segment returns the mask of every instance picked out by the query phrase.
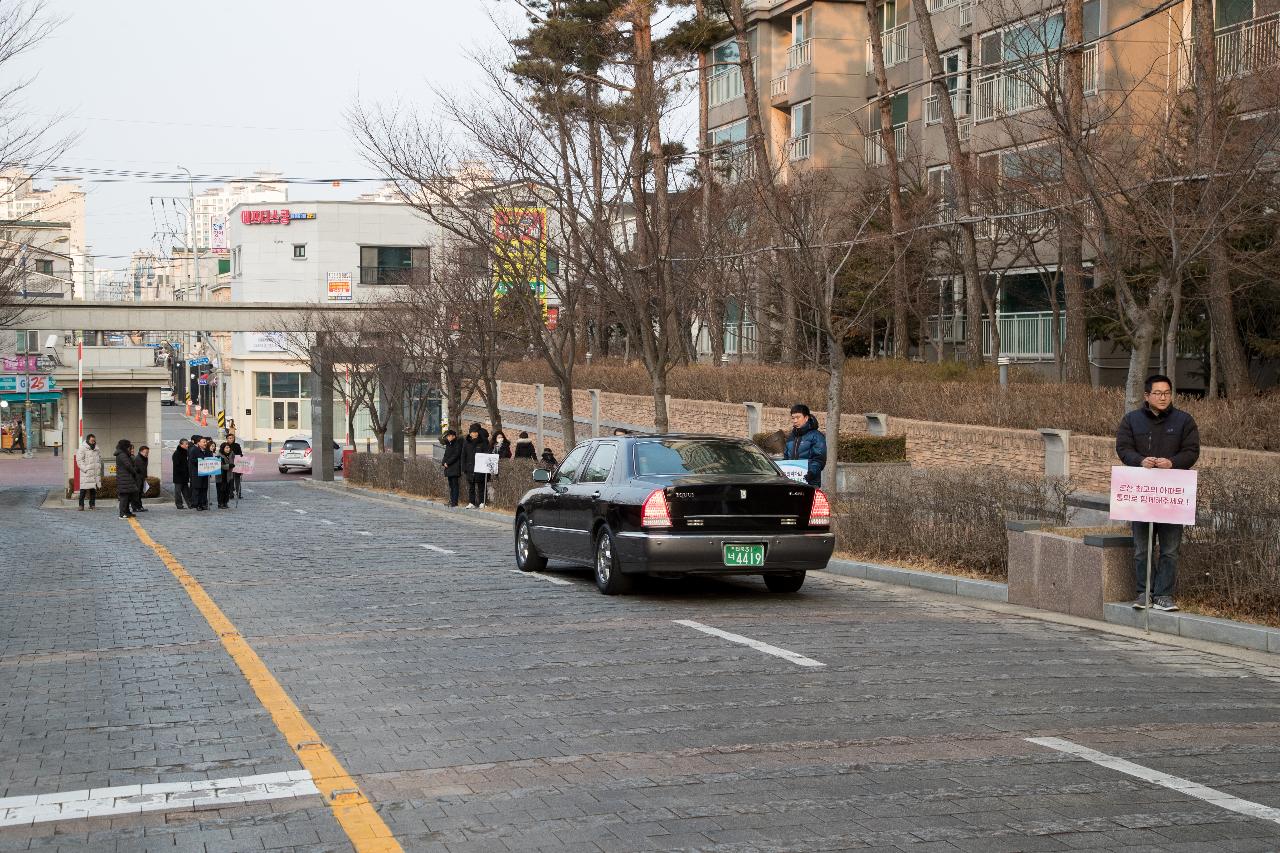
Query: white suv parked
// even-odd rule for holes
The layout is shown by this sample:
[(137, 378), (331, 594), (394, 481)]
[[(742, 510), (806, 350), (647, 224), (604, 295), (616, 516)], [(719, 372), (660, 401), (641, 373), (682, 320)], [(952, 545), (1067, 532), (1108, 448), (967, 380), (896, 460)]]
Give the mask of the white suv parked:
[[(312, 441), (310, 436), (304, 435), (299, 435), (287, 439), (284, 443), (278, 458), (278, 471), (283, 474), (293, 470), (301, 470), (308, 471), (312, 470)], [(334, 445), (334, 470), (341, 470), (341, 447), (335, 440)]]

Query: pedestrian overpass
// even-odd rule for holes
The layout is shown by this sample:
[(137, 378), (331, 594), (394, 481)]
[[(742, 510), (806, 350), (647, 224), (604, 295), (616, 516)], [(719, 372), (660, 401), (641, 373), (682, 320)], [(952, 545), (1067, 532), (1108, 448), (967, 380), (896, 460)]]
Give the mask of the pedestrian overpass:
[[(228, 332), (259, 332), (281, 330), (321, 333), (321, 329), (307, 327), (325, 325), (325, 321), (364, 310), (360, 303), (333, 305), (321, 303), (249, 303), (169, 301), (140, 302), (54, 300), (25, 298), (13, 300), (15, 304), (27, 308), (16, 323), (19, 327), (87, 331), (164, 332), (173, 331)], [(333, 366), (331, 362), (313, 360), (311, 367), (311, 415), (313, 452), (318, 458), (313, 462), (312, 475), (314, 479), (332, 481), (334, 467), (333, 444)]]

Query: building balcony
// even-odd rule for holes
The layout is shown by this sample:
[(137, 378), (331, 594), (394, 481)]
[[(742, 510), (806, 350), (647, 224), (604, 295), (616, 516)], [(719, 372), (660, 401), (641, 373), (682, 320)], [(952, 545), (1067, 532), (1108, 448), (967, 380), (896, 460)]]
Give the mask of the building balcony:
[[(988, 316), (982, 319), (981, 334), (984, 357), (1000, 356), (1023, 362), (1052, 361), (1054, 357), (1053, 312), (1020, 312), (997, 314), (996, 323), (1001, 339), (1000, 353), (993, 353), (992, 322)], [(925, 329), (930, 343), (961, 344), (965, 342), (966, 318), (961, 314), (935, 315), (928, 318)], [(1056, 349), (1060, 352), (1065, 339), (1066, 319), (1065, 312), (1059, 312), (1059, 341)]]
[(407, 279), (413, 274), (415, 268), (399, 266), (359, 266), (360, 285), (398, 285), (407, 283)]
[[(1013, 62), (1004, 70), (980, 76), (977, 83), (974, 117), (976, 122), (989, 121), (1004, 116), (1041, 108), (1045, 105), (1045, 94), (1054, 84), (1049, 57), (1039, 57), (1022, 62)], [(1082, 53), (1082, 64), (1084, 91), (1086, 95), (1096, 94), (1099, 83), (1097, 45), (1085, 49)]]
[[(709, 76), (707, 83), (708, 99), (708, 107), (715, 107), (743, 97), (745, 89), (740, 67), (722, 67), (715, 73)], [(757, 66), (757, 62), (753, 60), (752, 66), (754, 70)]]
[(770, 97), (775, 99), (780, 98), (785, 98), (788, 94), (788, 76), (786, 74), (772, 78), (770, 82)]
[(812, 64), (812, 53), (813, 39), (807, 39), (799, 43), (791, 45), (788, 49), (788, 70), (804, 67)]
[(804, 134), (804, 135), (790, 138), (787, 143), (787, 150), (788, 160), (794, 162), (808, 159), (811, 155), (811, 134)]
[[(1215, 36), (1217, 75), (1219, 81), (1241, 78), (1280, 65), (1280, 11), (1218, 30)], [(1194, 84), (1197, 73), (1195, 57), (1195, 39), (1187, 43), (1180, 68), (1179, 83), (1181, 88), (1187, 88)]]
[[(950, 94), (953, 113), (959, 125), (959, 120), (968, 116), (970, 108), (970, 99), (968, 91), (957, 91)], [(940, 107), (939, 96), (935, 95), (929, 95), (924, 99), (925, 115), (924, 123), (928, 125), (939, 124), (942, 120), (942, 111)]]
[[(868, 132), (864, 139), (864, 162), (868, 165), (886, 165), (888, 161), (887, 151), (882, 145), (880, 139), (880, 131), (876, 129)], [(894, 128), (894, 141), (898, 159), (902, 160), (907, 144), (907, 128), (905, 124)]]
[[(881, 34), (885, 68), (889, 68), (905, 62), (909, 57), (909, 25), (904, 24), (891, 30), (886, 31)], [(873, 74), (875, 68), (872, 41), (869, 37), (866, 43), (866, 74)]]

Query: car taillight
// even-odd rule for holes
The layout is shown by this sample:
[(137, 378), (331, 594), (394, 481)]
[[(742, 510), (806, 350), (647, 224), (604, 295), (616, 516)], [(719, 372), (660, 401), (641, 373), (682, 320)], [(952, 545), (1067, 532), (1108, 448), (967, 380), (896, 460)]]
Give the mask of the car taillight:
[(810, 526), (829, 526), (831, 514), (829, 500), (823, 491), (819, 489), (815, 489), (814, 496), (809, 521)]
[(663, 489), (656, 489), (645, 500), (642, 509), (641, 526), (651, 528), (670, 528), (672, 524), (669, 508)]
[(312, 448), (308, 447), (304, 450), (304, 456), (309, 456), (312, 452)]

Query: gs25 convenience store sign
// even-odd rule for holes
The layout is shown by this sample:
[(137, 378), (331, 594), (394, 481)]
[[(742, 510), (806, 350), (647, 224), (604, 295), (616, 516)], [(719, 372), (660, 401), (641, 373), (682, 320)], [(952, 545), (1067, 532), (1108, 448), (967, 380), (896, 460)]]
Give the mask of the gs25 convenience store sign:
[(52, 391), (58, 390), (55, 377), (44, 375), (0, 375), (0, 393), (24, 393), (28, 391), (28, 380), (30, 384), (29, 390), (33, 393)]

